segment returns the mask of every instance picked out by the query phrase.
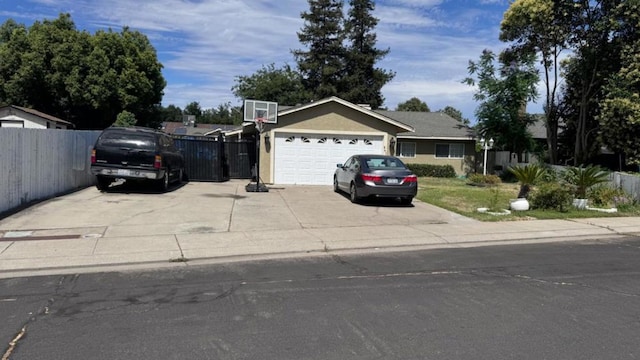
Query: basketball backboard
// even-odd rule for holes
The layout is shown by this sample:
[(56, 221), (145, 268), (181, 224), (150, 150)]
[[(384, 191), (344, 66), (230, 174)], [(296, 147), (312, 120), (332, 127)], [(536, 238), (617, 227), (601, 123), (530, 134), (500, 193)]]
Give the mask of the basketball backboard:
[(259, 118), (263, 119), (264, 123), (276, 124), (277, 120), (278, 104), (275, 102), (264, 101), (258, 100), (244, 100), (244, 122), (255, 122)]

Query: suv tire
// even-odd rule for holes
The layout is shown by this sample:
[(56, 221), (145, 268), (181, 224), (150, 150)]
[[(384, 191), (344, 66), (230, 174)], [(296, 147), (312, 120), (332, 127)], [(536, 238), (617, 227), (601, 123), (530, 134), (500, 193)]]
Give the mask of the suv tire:
[(105, 177), (101, 176), (97, 176), (97, 181), (96, 188), (100, 191), (106, 191), (110, 185), (112, 181), (110, 178)]
[(170, 179), (169, 178), (170, 169), (167, 169), (164, 173), (164, 177), (156, 181), (158, 181), (158, 187), (160, 191), (165, 192), (168, 190), (169, 186)]

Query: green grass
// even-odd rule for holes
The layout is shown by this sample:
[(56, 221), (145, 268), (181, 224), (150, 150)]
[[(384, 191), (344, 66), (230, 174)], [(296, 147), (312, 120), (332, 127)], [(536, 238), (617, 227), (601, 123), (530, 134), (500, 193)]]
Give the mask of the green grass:
[[(455, 178), (443, 178), (421, 177), (418, 182), (419, 188), (417, 198), (422, 201), (457, 213), (462, 215), (484, 221), (509, 221), (529, 219), (559, 219), (605, 217), (636, 216), (640, 215), (640, 206), (629, 207), (612, 214), (594, 211), (572, 209), (566, 212), (562, 212), (550, 210), (533, 210), (516, 212), (512, 211), (510, 215), (502, 215), (498, 216), (476, 212), (479, 207), (491, 207), (492, 197), (495, 196), (490, 187), (485, 187), (469, 185), (466, 180)], [(520, 186), (516, 183), (502, 183), (497, 186), (498, 192), (496, 208), (509, 209), (509, 200), (517, 197)]]

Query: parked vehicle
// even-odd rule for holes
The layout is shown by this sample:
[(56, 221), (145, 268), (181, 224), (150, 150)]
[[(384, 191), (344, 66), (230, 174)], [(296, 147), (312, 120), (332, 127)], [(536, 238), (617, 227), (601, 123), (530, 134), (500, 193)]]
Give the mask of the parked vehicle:
[(404, 205), (410, 205), (417, 192), (418, 184), (416, 175), (411, 172), (401, 160), (393, 156), (375, 155), (354, 155), (343, 164), (337, 164), (337, 168), (334, 174), (334, 192), (345, 191), (349, 193), (351, 201), (355, 203), (366, 197), (391, 198), (399, 198)]
[(184, 160), (182, 155), (176, 147), (172, 138), (165, 133), (154, 129), (139, 127), (111, 127), (104, 130), (97, 140), (91, 154), (91, 171), (97, 178), (97, 188), (102, 191), (106, 190), (115, 179), (123, 179), (127, 181), (149, 181), (155, 183), (160, 190), (166, 191), (172, 181), (181, 182), (185, 176), (184, 171)]

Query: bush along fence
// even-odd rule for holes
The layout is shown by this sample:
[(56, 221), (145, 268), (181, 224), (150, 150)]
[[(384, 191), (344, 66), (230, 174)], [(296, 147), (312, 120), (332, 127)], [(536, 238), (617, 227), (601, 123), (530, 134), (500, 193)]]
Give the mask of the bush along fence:
[(434, 177), (449, 178), (453, 178), (457, 176), (455, 170), (452, 165), (443, 165), (421, 164), (406, 164), (407, 166), (415, 175), (420, 177), (425, 176)]

